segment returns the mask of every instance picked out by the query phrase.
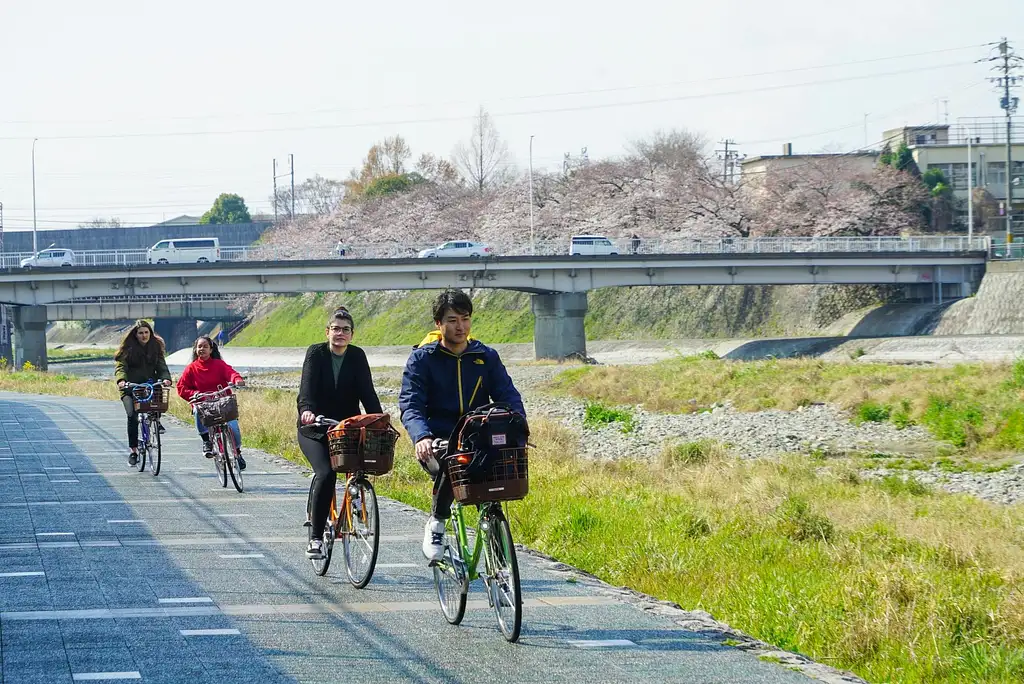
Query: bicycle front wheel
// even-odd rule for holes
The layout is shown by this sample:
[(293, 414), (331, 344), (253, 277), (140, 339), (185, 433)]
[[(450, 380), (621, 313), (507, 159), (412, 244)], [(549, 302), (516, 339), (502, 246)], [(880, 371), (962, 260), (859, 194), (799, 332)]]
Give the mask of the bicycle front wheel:
[(516, 553), (508, 523), (500, 507), (495, 506), (488, 515), (485, 542), (487, 557), (488, 586), (491, 600), (501, 632), (507, 641), (514, 642), (519, 638), (522, 620), (522, 606), (521, 585)]
[(226, 487), (228, 478), (227, 471), (227, 449), (224, 440), (224, 431), (217, 426), (210, 431), (214, 437), (214, 446), (215, 450), (214, 459), (219, 481), (222, 487)]
[(446, 620), (453, 625), (459, 625), (465, 615), (468, 586), (466, 579), (465, 568), (457, 547), (452, 545), (456, 537), (450, 520), (447, 526), (445, 546), (441, 560), (433, 565), (434, 582), (442, 612)]
[(243, 477), (238, 462), (237, 457), (239, 446), (235, 442), (234, 434), (228, 429), (224, 429), (221, 434), (224, 435), (224, 441), (228, 449), (228, 453), (226, 457), (227, 468), (230, 474), (232, 482), (235, 488), (239, 493), (243, 492)]
[(369, 480), (364, 477), (360, 477), (347, 486), (347, 503), (341, 514), (341, 524), (343, 547), (348, 577), (355, 588), (364, 588), (372, 577), (377, 559), (379, 544), (379, 516), (375, 491)]
[(138, 415), (139, 427), (139, 433), (140, 439), (138, 440), (137, 447), (138, 460), (136, 466), (139, 472), (144, 472), (147, 461), (147, 454), (150, 429), (148, 415), (144, 414)]
[(162, 457), (159, 416), (157, 414), (156, 418), (149, 421), (150, 425), (149, 444), (147, 450), (150, 463), (150, 468), (152, 476), (157, 476), (160, 472)]

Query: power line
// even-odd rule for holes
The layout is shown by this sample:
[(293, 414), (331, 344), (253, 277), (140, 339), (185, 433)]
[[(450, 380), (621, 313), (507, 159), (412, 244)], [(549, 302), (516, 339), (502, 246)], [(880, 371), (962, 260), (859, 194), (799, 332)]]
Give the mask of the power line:
[[(620, 92), (680, 86), (804, 72), (876, 63), (978, 49), (979, 45), (969, 45), (878, 57), (764, 71), (650, 84), (639, 84), (567, 91), (530, 94), (489, 98), (489, 102), (506, 102)], [(258, 116), (277, 117), (305, 115), (364, 112), (388, 109), (422, 108), (471, 104), (480, 104), (463, 100), (431, 103), (384, 104), (373, 107), (343, 108), (329, 108), (281, 112), (181, 116), (177, 117), (160, 117), (148, 119), (135, 119), (135, 121), (190, 121)], [(132, 119), (100, 119), (96, 120), (20, 120), (0, 121), (0, 125), (66, 124), (82, 123), (86, 124), (121, 123)]]
[[(741, 89), (711, 93), (689, 94), (641, 100), (601, 103), (495, 113), (494, 117), (513, 117), (607, 109), (732, 96), (879, 78), (968, 66), (974, 62), (959, 62), (885, 72)], [(53, 141), (72, 140), (127, 139), (185, 137), (215, 135), (259, 134), (281, 132), (297, 132), (313, 130), (332, 130), (437, 123), (472, 120), (475, 116), (460, 115), (415, 119), (272, 127), (245, 129), (94, 134), (46, 136), (10, 136), (0, 137), (3, 141), (36, 139)]]

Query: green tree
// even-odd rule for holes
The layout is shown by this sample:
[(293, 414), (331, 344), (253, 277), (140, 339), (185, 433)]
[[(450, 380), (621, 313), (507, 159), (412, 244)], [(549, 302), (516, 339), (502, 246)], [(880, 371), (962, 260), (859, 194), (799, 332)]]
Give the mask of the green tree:
[(251, 222), (250, 214), (243, 198), (239, 195), (231, 193), (222, 193), (215, 201), (212, 207), (200, 219), (200, 224), (223, 224), (246, 223)]
[(893, 154), (891, 146), (887, 141), (882, 148), (878, 162), (882, 166), (892, 166)]
[(416, 172), (399, 174), (388, 174), (375, 179), (368, 184), (363, 192), (363, 196), (367, 198), (380, 197), (407, 191), (416, 185), (426, 182), (426, 179), (420, 174)]
[(904, 141), (900, 145), (892, 156), (891, 165), (898, 170), (905, 171), (920, 176), (920, 170), (913, 156), (912, 152)]

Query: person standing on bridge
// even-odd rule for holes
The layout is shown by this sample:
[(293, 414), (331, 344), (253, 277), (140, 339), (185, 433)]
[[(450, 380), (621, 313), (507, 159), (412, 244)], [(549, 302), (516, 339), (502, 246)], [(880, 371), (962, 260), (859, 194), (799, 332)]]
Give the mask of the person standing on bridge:
[[(199, 336), (193, 346), (192, 361), (184, 370), (177, 383), (177, 391), (180, 397), (190, 402), (195, 394), (200, 393), (213, 392), (230, 384), (244, 386), (244, 380), (240, 374), (222, 359), (218, 345), (208, 336)], [(204, 454), (207, 458), (213, 458), (213, 447), (209, 435), (209, 429), (202, 424), (195, 408), (193, 407), (196, 428), (203, 442)], [(244, 470), (247, 466), (241, 454), (241, 434), (237, 419), (227, 422), (227, 427), (232, 431), (238, 451), (237, 457), (239, 469)]]
[(171, 386), (171, 376), (166, 363), (166, 347), (163, 339), (155, 333), (150, 323), (141, 319), (136, 321), (123, 340), (115, 355), (115, 379), (122, 394), (121, 399), (127, 415), (127, 433), (130, 452), (128, 464), (132, 466), (136, 465), (138, 460), (138, 446), (139, 424), (134, 398), (126, 388), (126, 383), (141, 383), (157, 380), (162, 381), (165, 386)]
[(311, 534), (306, 556), (314, 560), (323, 556), (322, 537), (336, 486), (337, 476), (331, 466), (327, 435), (328, 427), (314, 424), (318, 415), (338, 421), (360, 414), (360, 402), (367, 413), (384, 413), (374, 386), (370, 369), (364, 350), (351, 344), (354, 333), (354, 321), (347, 309), (341, 307), (331, 313), (326, 323), (326, 342), (312, 345), (306, 351), (297, 399), (298, 421), (297, 429), (299, 446), (314, 472), (307, 512), (310, 518)]
[[(402, 422), (415, 446), (415, 456), (425, 466), (433, 457), (432, 441), (436, 438), (448, 439), (460, 417), (469, 411), (492, 402), (508, 403), (516, 413), (526, 416), (522, 400), (497, 352), (470, 337), (473, 306), (471, 299), (461, 290), (449, 289), (438, 295), (433, 304), (433, 319), (437, 328), (412, 352), (404, 369), (399, 399)], [(439, 560), (443, 553), (445, 521), (449, 518), (454, 495), (446, 468), (443, 463), (434, 475), (432, 511), (425, 528), (422, 550), (429, 562)]]

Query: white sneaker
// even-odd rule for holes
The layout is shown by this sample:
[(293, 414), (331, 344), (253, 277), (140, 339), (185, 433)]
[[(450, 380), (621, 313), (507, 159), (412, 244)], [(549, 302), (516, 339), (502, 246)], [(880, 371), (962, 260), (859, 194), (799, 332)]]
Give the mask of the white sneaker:
[(445, 522), (431, 517), (426, 522), (422, 551), (427, 560), (433, 562), (441, 560), (443, 553)]

